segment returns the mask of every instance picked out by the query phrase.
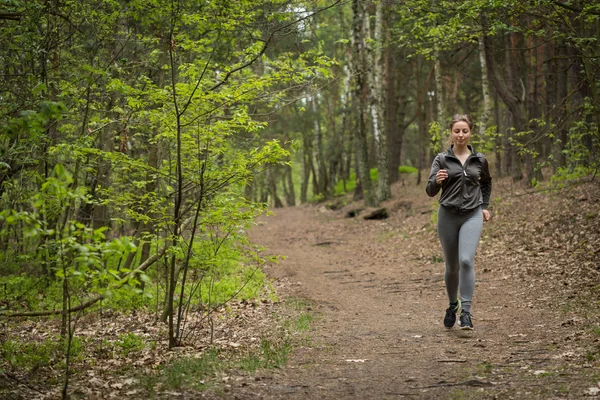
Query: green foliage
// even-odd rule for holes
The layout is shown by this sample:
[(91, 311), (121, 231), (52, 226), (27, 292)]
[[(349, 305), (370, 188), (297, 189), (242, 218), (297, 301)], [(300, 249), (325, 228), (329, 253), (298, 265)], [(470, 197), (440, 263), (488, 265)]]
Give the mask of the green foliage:
[[(0, 86), (2, 99), (0, 155), (1, 186), (0, 191), (0, 262), (4, 262), (0, 273), (10, 288), (6, 293), (9, 311), (61, 308), (68, 294), (74, 306), (101, 293), (104, 306), (128, 309), (164, 303), (163, 272), (135, 270), (147, 257), (164, 250), (161, 266), (175, 267), (176, 307), (183, 304), (200, 305), (224, 303), (232, 298), (249, 299), (263, 293), (268, 285), (260, 267), (267, 259), (245, 237), (255, 218), (266, 210), (264, 205), (242, 198), (243, 190), (263, 169), (286, 162), (290, 156), (279, 140), (261, 135), (268, 124), (258, 110), (270, 111), (286, 102), (287, 91), (321, 79), (331, 79), (334, 62), (318, 45), (299, 52), (296, 47), (265, 52), (265, 45), (276, 42), (264, 39), (302, 14), (278, 0), (229, 3), (182, 1), (175, 8), (171, 2), (114, 1), (99, 3), (69, 0), (50, 4), (36, 0), (5, 4), (23, 15), (22, 23), (9, 25), (1, 40), (6, 74), (24, 79), (4, 80)], [(22, 292), (16, 289), (23, 273), (43, 278), (40, 282), (28, 278)], [(69, 14), (69, 24), (61, 20)]]
[(17, 309), (21, 307), (27, 309), (58, 309), (61, 307), (62, 287), (59, 281), (49, 279), (45, 281), (33, 276), (26, 274), (21, 275), (8, 275), (0, 277), (0, 286), (2, 289), (2, 298), (3, 302), (0, 309)]
[(313, 321), (313, 317), (312, 314), (308, 313), (301, 313), (298, 317), (296, 321), (296, 325), (295, 327), (296, 331), (301, 332), (308, 330), (309, 330), (311, 325)]
[[(63, 361), (63, 357), (65, 350), (65, 342), (55, 337), (50, 337), (40, 342), (33, 341), (15, 340), (10, 339), (0, 342), (0, 356), (3, 362), (12, 370), (25, 370), (32, 372), (42, 368), (49, 368), (59, 366)], [(81, 360), (84, 354), (84, 348), (82, 340), (74, 335), (71, 341), (70, 351), (72, 360)]]
[(200, 357), (194, 358), (184, 358), (178, 359), (165, 367), (160, 371), (159, 380), (164, 382), (165, 387), (169, 388), (178, 389), (188, 386), (195, 388), (201, 388), (206, 384), (204, 380), (211, 376), (217, 371), (225, 367), (219, 355), (219, 350), (213, 347), (204, 351)]
[(478, 131), (472, 133), (471, 137), (470, 142), (474, 147), (476, 151), (486, 154), (492, 153), (497, 147), (496, 143), (499, 138), (503, 136), (503, 135), (497, 132), (497, 126), (488, 126), (484, 134), (484, 137), (481, 137)]
[(567, 161), (566, 166), (558, 168), (557, 172), (553, 178), (557, 181), (574, 180), (579, 179), (585, 176), (597, 174), (600, 169), (600, 160), (593, 156), (595, 150), (600, 149), (600, 131), (598, 125), (591, 119), (597, 109), (591, 104), (590, 99), (586, 99), (584, 117), (582, 120), (577, 121), (571, 126), (568, 137), (568, 140), (562, 153)]
[(188, 388), (201, 389), (213, 384), (212, 380), (217, 373), (233, 369), (239, 369), (244, 371), (253, 372), (259, 369), (281, 368), (287, 362), (291, 349), (291, 345), (289, 341), (274, 342), (263, 338), (259, 348), (247, 350), (240, 352), (220, 350), (214, 347), (206, 349), (201, 356), (192, 358), (186, 357), (177, 359), (161, 369), (156, 377), (144, 377), (152, 381), (152, 386), (157, 384), (163, 389), (177, 389)]
[(417, 173), (418, 171), (418, 169), (414, 167), (410, 166), (401, 165), (400, 167), (399, 165), (399, 173), (402, 174), (406, 174)]
[(115, 343), (115, 347), (120, 348), (121, 353), (126, 357), (133, 353), (141, 351), (145, 348), (145, 343), (143, 338), (135, 334), (130, 332), (125, 334), (120, 335), (118, 339)]
[(430, 146), (431, 150), (435, 153), (439, 153), (445, 149), (444, 136), (444, 131), (440, 124), (436, 121), (431, 121), (429, 128), (430, 142)]

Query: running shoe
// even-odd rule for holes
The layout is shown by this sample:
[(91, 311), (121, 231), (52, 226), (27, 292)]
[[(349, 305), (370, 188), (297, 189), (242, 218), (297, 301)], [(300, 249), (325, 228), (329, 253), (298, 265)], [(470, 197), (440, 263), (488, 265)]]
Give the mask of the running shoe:
[(472, 319), (470, 312), (465, 312), (467, 311), (462, 310), (460, 314), (459, 321), (459, 326), (461, 330), (474, 330), (473, 326)]
[(460, 308), (460, 300), (457, 300), (457, 302), (450, 305), (450, 306), (446, 311), (446, 313), (444, 319), (444, 326), (447, 328), (452, 328), (454, 325), (456, 321), (456, 316)]

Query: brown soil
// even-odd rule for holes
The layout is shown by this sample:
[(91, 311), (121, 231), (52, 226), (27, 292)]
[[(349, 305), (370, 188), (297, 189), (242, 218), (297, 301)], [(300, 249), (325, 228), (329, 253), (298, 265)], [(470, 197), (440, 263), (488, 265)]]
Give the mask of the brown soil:
[(357, 398), (362, 399), (433, 398), (564, 399), (579, 398), (597, 393), (600, 383), (600, 343), (598, 269), (600, 191), (597, 186), (531, 194), (502, 182), (494, 189), (504, 197), (494, 200), (493, 221), (486, 224), (476, 260), (477, 285), (472, 309), (475, 328), (472, 332), (443, 328), (442, 321), (447, 302), (443, 279), (444, 266), (432, 219), (435, 201), (427, 198), (422, 187), (409, 185), (394, 187), (394, 200), (385, 203), (391, 214), (389, 219), (377, 221), (343, 217), (352, 204), (336, 212), (319, 205), (278, 209), (275, 216), (264, 218), (251, 235), (254, 241), (287, 258), (279, 264), (267, 266), (267, 271), (284, 289), (283, 298), (301, 297), (310, 300), (315, 317), (307, 342), (299, 347), (286, 367), (275, 372), (264, 371), (251, 380), (241, 378), (227, 388), (227, 397), (242, 399), (260, 398), (329, 399)]

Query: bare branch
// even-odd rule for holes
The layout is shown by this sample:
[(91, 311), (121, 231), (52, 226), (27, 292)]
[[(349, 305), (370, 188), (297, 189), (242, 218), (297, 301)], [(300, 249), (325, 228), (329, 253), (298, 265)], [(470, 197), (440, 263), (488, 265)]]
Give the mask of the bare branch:
[(340, 3), (343, 0), (336, 0), (334, 3), (326, 7), (320, 9), (306, 16), (289, 23), (274, 30), (264, 42), (263, 46), (259, 53), (254, 56), (251, 60), (240, 66), (229, 71), (221, 81), (208, 90), (210, 91), (215, 90), (227, 82), (231, 75), (254, 64), (265, 52), (276, 33), (288, 28), (293, 25), (310, 18), (315, 15), (333, 7)]

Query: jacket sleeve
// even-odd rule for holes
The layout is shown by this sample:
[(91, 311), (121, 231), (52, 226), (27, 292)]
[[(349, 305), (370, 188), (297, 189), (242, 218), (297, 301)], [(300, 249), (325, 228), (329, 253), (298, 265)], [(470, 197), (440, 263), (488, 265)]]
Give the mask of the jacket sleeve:
[(489, 171), (489, 167), (487, 159), (484, 156), (483, 161), (482, 170), (480, 180), (480, 184), (482, 195), (482, 209), (488, 209), (489, 205), (492, 187), (492, 178)]
[(433, 161), (426, 188), (426, 192), (430, 197), (434, 197), (438, 193), (442, 186), (436, 182), (436, 174), (441, 168), (440, 156), (438, 154)]

